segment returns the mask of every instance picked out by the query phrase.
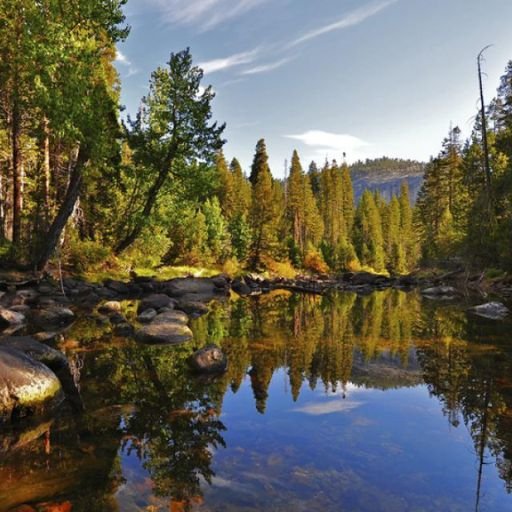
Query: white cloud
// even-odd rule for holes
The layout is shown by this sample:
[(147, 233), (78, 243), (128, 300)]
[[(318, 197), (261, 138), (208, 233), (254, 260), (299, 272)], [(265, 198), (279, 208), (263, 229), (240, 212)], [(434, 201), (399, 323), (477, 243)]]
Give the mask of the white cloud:
[(338, 158), (344, 153), (348, 154), (351, 160), (361, 157), (364, 151), (370, 144), (360, 138), (347, 134), (339, 134), (316, 130), (311, 130), (302, 134), (292, 135), (286, 135), (287, 138), (299, 141), (315, 150), (316, 156), (322, 158), (326, 157), (333, 158)]
[(123, 65), (129, 66), (132, 64), (131, 63), (125, 55), (118, 49), (116, 49), (116, 57), (115, 61)]
[(225, 70), (253, 62), (259, 53), (259, 48), (251, 51), (235, 54), (228, 57), (216, 59), (199, 63), (198, 62), (198, 67), (202, 68), (205, 74), (209, 74)]
[(293, 409), (292, 412), (296, 412), (316, 416), (337, 413), (348, 412), (362, 405), (362, 402), (351, 401), (342, 399), (337, 399), (335, 400), (330, 400), (323, 403), (316, 403), (314, 402), (305, 404), (304, 406)]
[(150, 0), (161, 12), (165, 20), (169, 23), (187, 25), (195, 25), (204, 30), (210, 29), (229, 20), (237, 17), (269, 1), (270, 0)]
[(122, 53), (119, 49), (116, 48), (116, 57), (115, 62), (122, 66), (129, 68), (127, 72), (126, 77), (130, 77), (138, 73), (139, 71), (132, 63), (127, 57), (126, 55)]
[(306, 33), (293, 41), (289, 44), (289, 48), (302, 43), (333, 31), (345, 29), (359, 24), (378, 13), (389, 6), (397, 2), (399, 0), (386, 0), (376, 3), (372, 3), (354, 10), (336, 22), (328, 24), (324, 26)]
[(249, 69), (242, 71), (240, 75), (252, 75), (256, 74), (265, 73), (279, 68), (283, 66), (292, 60), (291, 58), (285, 58), (278, 61), (274, 62), (253, 67)]

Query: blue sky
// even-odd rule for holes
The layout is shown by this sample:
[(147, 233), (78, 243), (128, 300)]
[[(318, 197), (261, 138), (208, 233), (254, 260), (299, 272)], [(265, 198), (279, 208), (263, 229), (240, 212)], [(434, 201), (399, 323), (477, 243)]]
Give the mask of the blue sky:
[(169, 54), (190, 46), (195, 62), (205, 69), (204, 83), (213, 85), (217, 95), (214, 101), (214, 119), (227, 123), (225, 153), (229, 159), (236, 156), (248, 172), (257, 139), (266, 138), (273, 174), (282, 176), (285, 162), (297, 148), (305, 168), (313, 158), (321, 164), (326, 158), (339, 160), (345, 151), (349, 161), (383, 155), (424, 160), (437, 153), (451, 123), (459, 125), (465, 135), (470, 133), (477, 106), (476, 54), (484, 45), (493, 44), (486, 54), (486, 92), (489, 98), (494, 95), (499, 79), (512, 55), (512, 0), (129, 0), (125, 12), (132, 29), (128, 40), (119, 47), (117, 66), (122, 80), (122, 100), (129, 113), (135, 113), (141, 98), (145, 93), (151, 71), (168, 61)]

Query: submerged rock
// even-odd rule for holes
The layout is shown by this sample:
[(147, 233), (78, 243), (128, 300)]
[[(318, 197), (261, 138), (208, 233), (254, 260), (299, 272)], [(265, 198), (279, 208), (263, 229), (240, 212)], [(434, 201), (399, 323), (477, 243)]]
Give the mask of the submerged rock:
[(223, 373), (227, 368), (227, 359), (225, 355), (219, 347), (213, 344), (207, 346), (202, 349), (195, 352), (188, 360), (189, 364), (194, 371), (201, 373)]
[(469, 312), (482, 317), (495, 320), (500, 320), (504, 318), (509, 315), (510, 311), (505, 305), (499, 302), (491, 302), (473, 307), (468, 309)]
[(45, 365), (33, 359), (16, 349), (3, 346), (0, 350), (0, 423), (6, 422), (36, 413), (41, 413), (61, 403), (64, 397), (60, 382), (56, 375)]

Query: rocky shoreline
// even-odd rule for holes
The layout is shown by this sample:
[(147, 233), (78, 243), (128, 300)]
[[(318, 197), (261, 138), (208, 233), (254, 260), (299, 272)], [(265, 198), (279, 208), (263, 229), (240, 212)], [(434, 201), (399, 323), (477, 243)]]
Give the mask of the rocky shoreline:
[[(412, 276), (393, 278), (361, 272), (343, 274), (335, 278), (326, 276), (291, 279), (269, 279), (253, 274), (233, 279), (220, 275), (213, 278), (184, 277), (165, 281), (133, 275), (130, 281), (126, 282), (109, 279), (100, 284), (91, 283), (75, 278), (66, 278), (59, 282), (50, 277), (24, 274), (0, 274), (0, 425), (15, 422), (22, 418), (43, 414), (54, 409), (66, 398), (75, 411), (81, 411), (83, 406), (67, 360), (64, 354), (48, 345), (59, 336), (80, 316), (89, 316), (100, 324), (111, 325), (114, 335), (133, 338), (139, 343), (166, 345), (178, 344), (191, 340), (193, 335), (189, 327), (189, 320), (208, 313), (208, 303), (214, 300), (227, 300), (233, 291), (240, 296), (253, 296), (279, 289), (304, 293), (323, 294), (332, 290), (349, 291), (364, 294), (388, 288), (408, 290), (420, 289), (425, 297), (444, 300), (460, 297), (472, 289), (478, 291), (482, 283), (476, 279), (467, 279), (462, 283), (458, 272), (435, 278), (423, 279)], [(195, 372), (212, 373), (224, 371), (226, 362), (216, 346), (209, 346), (196, 353), (189, 363)], [(487, 302), (468, 311), (486, 318), (499, 319), (508, 315), (508, 309), (500, 302)], [(138, 301), (136, 320), (129, 320), (123, 314), (121, 301)], [(512, 281), (499, 283), (498, 289), (505, 296), (512, 296)]]

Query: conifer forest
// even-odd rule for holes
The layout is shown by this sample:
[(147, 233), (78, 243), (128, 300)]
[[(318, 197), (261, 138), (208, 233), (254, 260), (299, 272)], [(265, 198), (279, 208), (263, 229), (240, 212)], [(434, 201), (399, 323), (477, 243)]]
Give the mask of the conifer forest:
[(509, 512), (512, 508), (512, 63), (511, 0), (321, 0), (0, 0), (0, 512)]

